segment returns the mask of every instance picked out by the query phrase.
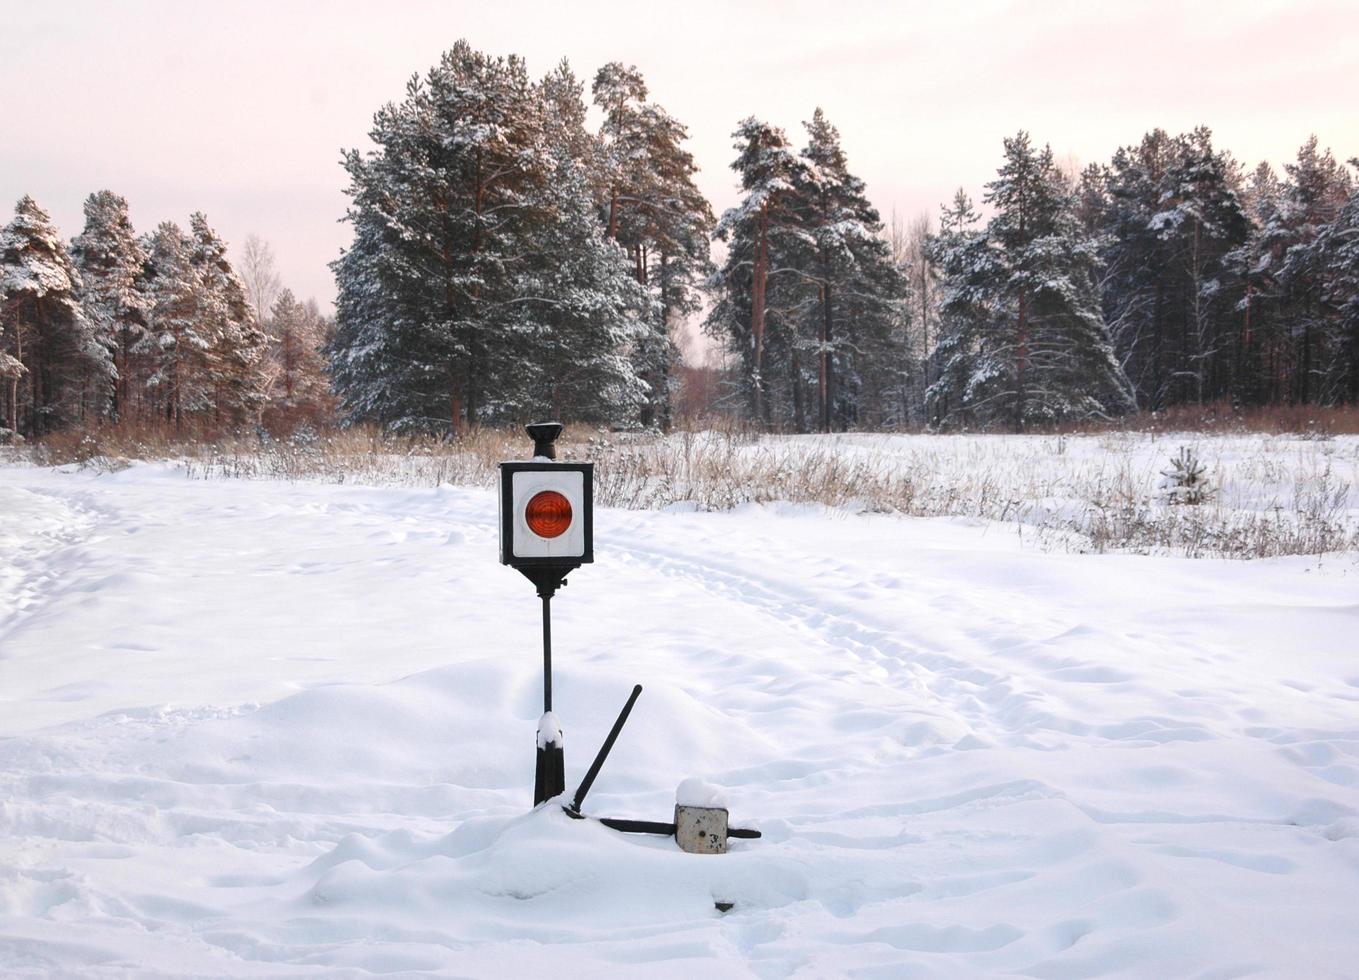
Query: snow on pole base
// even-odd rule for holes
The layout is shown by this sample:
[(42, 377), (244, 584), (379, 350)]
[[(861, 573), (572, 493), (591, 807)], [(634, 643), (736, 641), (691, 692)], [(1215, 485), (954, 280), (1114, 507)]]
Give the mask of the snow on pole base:
[(537, 747), (541, 750), (550, 745), (556, 745), (560, 750), (564, 745), (562, 729), (553, 711), (547, 711), (540, 717), (537, 729)]
[(535, 777), (534, 806), (564, 793), (564, 741), (562, 731), (554, 713), (547, 711), (540, 718), (537, 730), (537, 747)]

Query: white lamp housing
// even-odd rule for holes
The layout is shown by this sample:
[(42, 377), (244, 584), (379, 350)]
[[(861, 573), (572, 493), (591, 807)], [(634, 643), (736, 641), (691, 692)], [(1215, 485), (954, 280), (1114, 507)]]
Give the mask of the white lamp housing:
[(500, 525), (501, 529), (501, 563), (524, 569), (537, 567), (570, 569), (593, 561), (592, 520), (592, 463), (560, 463), (544, 460), (501, 463)]

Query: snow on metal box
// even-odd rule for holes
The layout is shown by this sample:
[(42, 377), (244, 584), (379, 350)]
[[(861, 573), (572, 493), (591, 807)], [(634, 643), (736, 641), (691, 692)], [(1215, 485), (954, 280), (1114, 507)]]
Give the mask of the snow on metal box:
[(501, 462), (500, 526), (501, 530), (501, 562), (513, 566), (576, 565), (593, 561), (592, 463), (559, 463), (539, 459), (532, 462)]

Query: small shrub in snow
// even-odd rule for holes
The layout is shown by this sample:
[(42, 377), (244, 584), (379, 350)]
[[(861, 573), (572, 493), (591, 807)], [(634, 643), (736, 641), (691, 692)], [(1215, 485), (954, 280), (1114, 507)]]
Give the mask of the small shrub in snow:
[(1211, 499), (1215, 492), (1205, 467), (1192, 447), (1181, 446), (1176, 455), (1171, 457), (1169, 468), (1162, 471), (1161, 491), (1166, 502), (1173, 505), (1200, 505)]

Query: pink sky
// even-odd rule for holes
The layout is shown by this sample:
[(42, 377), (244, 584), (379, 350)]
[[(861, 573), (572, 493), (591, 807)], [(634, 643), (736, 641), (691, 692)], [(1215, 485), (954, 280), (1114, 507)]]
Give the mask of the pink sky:
[(930, 213), (961, 184), (977, 197), (998, 162), (1002, 137), (1024, 127), (1066, 159), (1102, 160), (1155, 125), (1176, 132), (1205, 122), (1242, 161), (1283, 163), (1311, 132), (1343, 159), (1359, 153), (1359, 2), (1097, 2), (981, 0), (953, 3), (577, 3), (61, 2), (0, 1), (0, 222), (20, 195), (30, 193), (53, 214), (67, 238), (80, 231), (84, 196), (106, 186), (127, 196), (139, 231), (201, 209), (236, 249), (252, 231), (273, 244), (285, 282), (301, 297), (334, 298), (327, 263), (346, 242), (339, 149), (364, 144), (372, 113), (461, 36), (486, 52), (523, 54), (534, 74), (544, 74), (563, 55), (586, 82), (606, 60), (637, 64), (654, 98), (689, 126), (703, 190), (718, 212), (735, 202), (730, 133), (739, 119), (753, 113), (781, 125), (799, 142), (802, 122), (820, 104), (840, 130), (851, 161), (884, 215)]

